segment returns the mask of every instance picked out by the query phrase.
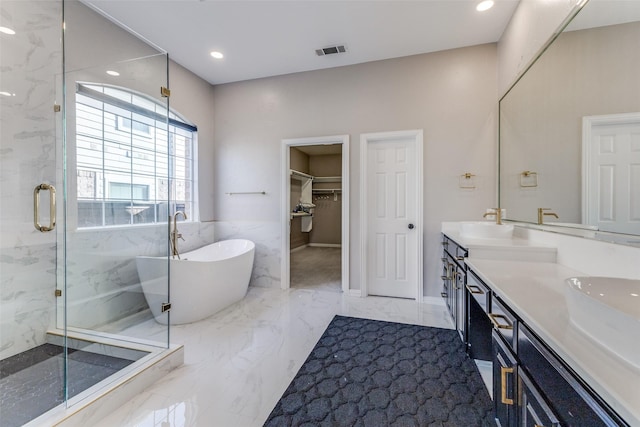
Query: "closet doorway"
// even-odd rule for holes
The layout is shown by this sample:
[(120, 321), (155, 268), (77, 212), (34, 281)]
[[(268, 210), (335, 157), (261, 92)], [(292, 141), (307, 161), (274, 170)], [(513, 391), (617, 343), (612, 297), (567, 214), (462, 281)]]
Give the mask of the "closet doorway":
[(318, 289), (337, 292), (349, 292), (349, 180), (349, 135), (336, 136), (288, 139), (282, 141), (282, 205), (281, 209), (282, 231), (282, 289), (295, 288)]

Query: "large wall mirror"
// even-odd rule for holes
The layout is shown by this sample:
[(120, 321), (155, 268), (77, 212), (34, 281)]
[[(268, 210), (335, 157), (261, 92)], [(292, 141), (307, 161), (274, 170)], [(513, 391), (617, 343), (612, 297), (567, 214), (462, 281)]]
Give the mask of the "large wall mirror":
[[(640, 236), (640, 1), (590, 0), (500, 101), (500, 204), (509, 220), (538, 224), (540, 219), (546, 224), (557, 226), (560, 232), (580, 228), (594, 230), (591, 235), (600, 236), (606, 233)], [(543, 216), (539, 216), (539, 208), (548, 208)], [(631, 243), (639, 239), (617, 239)]]

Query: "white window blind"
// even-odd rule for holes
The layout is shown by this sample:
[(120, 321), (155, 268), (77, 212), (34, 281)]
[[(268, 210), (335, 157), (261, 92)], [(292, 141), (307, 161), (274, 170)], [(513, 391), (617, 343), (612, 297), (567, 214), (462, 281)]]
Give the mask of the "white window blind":
[(144, 223), (166, 222), (169, 215), (178, 210), (184, 211), (189, 219), (195, 218), (196, 200), (194, 177), (196, 127), (172, 112), (167, 116), (167, 107), (151, 98), (124, 88), (86, 83), (78, 83), (76, 87), (76, 150), (78, 227), (97, 227)]

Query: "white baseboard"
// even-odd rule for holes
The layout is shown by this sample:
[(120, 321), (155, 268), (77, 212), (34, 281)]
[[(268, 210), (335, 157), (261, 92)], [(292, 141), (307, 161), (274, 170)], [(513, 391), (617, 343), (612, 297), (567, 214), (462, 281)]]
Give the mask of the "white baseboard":
[(434, 297), (424, 296), (422, 300), (423, 303), (428, 304), (434, 305), (445, 306), (445, 302), (443, 298), (441, 297)]
[(316, 243), (309, 243), (308, 246), (311, 247), (326, 247), (337, 248), (341, 248), (342, 245), (340, 244), (334, 244)]
[(359, 289), (350, 289), (349, 292), (349, 296), (357, 297), (361, 297), (362, 295), (361, 290)]
[(308, 244), (307, 244), (300, 246), (290, 250), (291, 253), (299, 251), (304, 249), (311, 245)]

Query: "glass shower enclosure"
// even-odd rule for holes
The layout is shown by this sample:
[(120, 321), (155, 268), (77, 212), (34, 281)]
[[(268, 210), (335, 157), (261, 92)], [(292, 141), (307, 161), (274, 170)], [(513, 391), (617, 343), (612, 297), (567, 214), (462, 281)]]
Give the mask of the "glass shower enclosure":
[(0, 121), (0, 426), (17, 426), (44, 419), (54, 410), (88, 402), (126, 376), (130, 376), (169, 347), (169, 327), (154, 320), (141, 287), (136, 268), (137, 255), (167, 257), (162, 285), (154, 289), (156, 299), (169, 302), (169, 214), (172, 210), (169, 116), (168, 87), (168, 55), (136, 38), (78, 1), (3, 0), (0, 4)]

